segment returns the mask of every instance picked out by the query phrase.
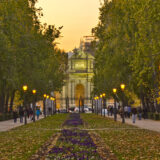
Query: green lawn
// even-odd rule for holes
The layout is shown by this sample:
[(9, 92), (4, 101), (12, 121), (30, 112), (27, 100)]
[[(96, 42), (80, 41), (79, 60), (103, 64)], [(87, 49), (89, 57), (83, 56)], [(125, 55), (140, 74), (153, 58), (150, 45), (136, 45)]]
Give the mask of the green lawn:
[(0, 135), (0, 160), (26, 160), (30, 158), (35, 152), (41, 146), (55, 133), (57, 132), (52, 129), (54, 129), (61, 128), (61, 126), (68, 116), (68, 114), (60, 114), (52, 116), (51, 116), (44, 119), (40, 120), (35, 123), (32, 123), (28, 124), (25, 126), (18, 127), (7, 132), (1, 132)]
[(115, 154), (118, 158), (120, 160), (160, 160), (160, 133), (138, 128), (131, 125), (123, 124), (120, 122), (114, 122), (112, 119), (106, 118), (92, 114), (81, 114), (81, 116), (86, 123), (88, 124), (87, 128), (107, 128), (106, 130), (96, 131), (105, 142)]

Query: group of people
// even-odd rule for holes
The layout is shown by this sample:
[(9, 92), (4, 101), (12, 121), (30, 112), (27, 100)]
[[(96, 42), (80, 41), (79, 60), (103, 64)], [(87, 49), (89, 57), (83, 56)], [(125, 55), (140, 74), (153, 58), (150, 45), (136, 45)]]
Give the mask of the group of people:
[[(32, 121), (34, 120), (34, 112), (32, 108), (31, 107), (27, 108), (22, 108), (24, 107), (20, 106), (19, 107), (14, 109), (13, 112), (14, 123), (18, 122), (17, 121), (18, 116), (20, 119), (20, 123), (23, 123), (23, 120), (25, 116)], [(39, 119), (40, 113), (41, 113), (39, 108), (37, 106), (36, 111), (35, 113), (37, 117), (37, 121)]]
[(137, 108), (129, 106), (125, 106), (124, 109), (120, 106), (117, 107), (119, 108), (115, 108), (111, 105), (110, 104), (107, 108), (107, 112), (108, 116), (112, 116), (115, 112), (115, 114), (119, 114), (122, 118), (123, 115), (125, 118), (130, 118), (132, 115), (132, 121), (134, 124), (138, 115), (139, 120), (143, 119), (142, 118), (142, 113), (144, 118), (145, 118), (145, 110), (141, 110), (143, 109), (140, 107), (135, 107)]
[[(139, 120), (143, 119), (142, 118), (142, 113), (143, 111), (141, 107), (135, 107), (125, 106), (124, 109), (124, 114), (125, 118), (130, 118), (132, 114), (132, 121), (134, 124), (138, 115)], [(122, 106), (121, 109), (120, 115), (122, 116)]]

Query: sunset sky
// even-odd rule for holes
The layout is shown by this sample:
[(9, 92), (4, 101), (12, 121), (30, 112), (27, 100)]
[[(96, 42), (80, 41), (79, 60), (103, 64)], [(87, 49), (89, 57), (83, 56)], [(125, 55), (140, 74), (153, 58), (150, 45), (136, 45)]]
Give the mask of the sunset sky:
[(37, 5), (38, 7), (42, 7), (44, 15), (42, 19), (41, 20), (42, 22), (46, 22), (48, 24), (54, 24), (58, 27), (60, 26), (64, 26), (62, 30), (62, 35), (63, 37), (58, 41), (60, 42), (59, 46), (60, 48), (65, 50), (66, 51), (70, 51), (79, 46), (80, 38), (87, 35), (91, 35), (91, 29), (96, 26), (98, 22), (99, 12), (100, 3), (99, 0), (39, 0), (38, 4)]

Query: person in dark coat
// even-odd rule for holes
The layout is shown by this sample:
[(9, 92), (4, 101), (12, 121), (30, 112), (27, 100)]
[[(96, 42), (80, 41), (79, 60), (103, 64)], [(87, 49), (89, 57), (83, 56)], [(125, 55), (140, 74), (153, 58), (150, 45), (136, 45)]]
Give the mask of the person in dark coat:
[(17, 109), (14, 109), (13, 112), (14, 123), (18, 122), (17, 121), (18, 115)]
[(33, 120), (33, 112), (32, 108), (29, 108), (29, 114), (30, 120)]
[(136, 108), (132, 108), (132, 119), (133, 123), (135, 123), (137, 114), (137, 109)]
[(140, 121), (142, 117), (142, 108), (140, 106), (138, 109), (138, 117)]
[(19, 109), (20, 122), (21, 123), (23, 123), (24, 111), (22, 106), (20, 106)]

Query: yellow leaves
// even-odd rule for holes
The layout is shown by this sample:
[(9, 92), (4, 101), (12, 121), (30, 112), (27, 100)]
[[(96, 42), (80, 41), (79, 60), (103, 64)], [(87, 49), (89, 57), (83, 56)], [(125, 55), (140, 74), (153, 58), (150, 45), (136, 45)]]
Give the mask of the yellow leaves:
[(9, 159), (16, 160), (28, 160), (29, 157), (34, 153), (35, 153), (38, 148), (45, 143), (45, 142), (49, 137), (55, 133), (54, 129), (56, 128), (60, 128), (67, 116), (66, 114), (58, 114), (60, 115), (51, 116), (36, 122), (37, 123), (32, 123), (25, 125), (27, 126), (22, 126), (8, 132), (6, 132), (0, 133), (0, 160), (11, 160)]
[[(154, 132), (147, 130), (137, 128), (130, 125), (124, 124), (118, 123), (120, 122), (115, 122), (110, 119), (104, 118), (99, 117), (101, 116), (91, 115), (82, 115), (82, 116), (86, 121), (91, 128), (108, 128), (108, 130), (98, 131), (97, 132), (100, 136), (105, 141), (106, 145), (110, 147), (113, 152), (117, 155), (118, 159), (125, 160), (149, 160), (153, 159), (155, 160), (159, 160), (160, 156), (160, 151), (159, 153), (160, 145), (160, 135), (158, 132)], [(94, 121), (93, 123), (93, 119), (97, 119)]]

